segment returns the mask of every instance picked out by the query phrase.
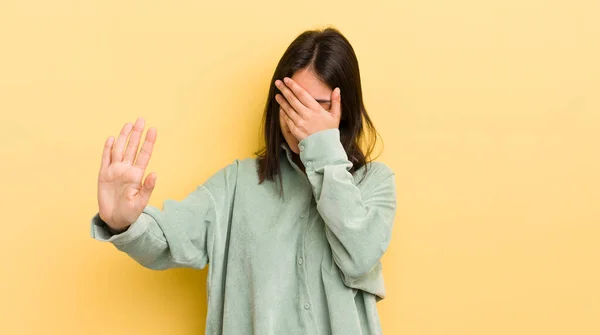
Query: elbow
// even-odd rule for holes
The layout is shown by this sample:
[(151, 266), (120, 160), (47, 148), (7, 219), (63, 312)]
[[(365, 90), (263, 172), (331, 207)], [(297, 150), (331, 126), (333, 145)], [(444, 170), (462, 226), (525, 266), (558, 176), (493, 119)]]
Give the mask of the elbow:
[(170, 253), (161, 253), (158, 257), (151, 259), (136, 259), (137, 262), (144, 267), (153, 270), (164, 270), (172, 268), (191, 268), (202, 269), (208, 264), (208, 258), (199, 256), (198, 257), (187, 259), (174, 259)]
[(346, 279), (350, 281), (354, 281), (364, 277), (373, 271), (374, 267), (375, 269), (380, 262), (382, 253), (375, 253), (371, 255), (359, 255), (355, 257), (350, 258), (345, 261), (335, 261)]
[(169, 261), (165, 261), (165, 257), (154, 257), (153, 258), (145, 257), (134, 258), (135, 261), (139, 264), (145, 268), (152, 270), (156, 270), (159, 271), (168, 269), (172, 267), (172, 266)]

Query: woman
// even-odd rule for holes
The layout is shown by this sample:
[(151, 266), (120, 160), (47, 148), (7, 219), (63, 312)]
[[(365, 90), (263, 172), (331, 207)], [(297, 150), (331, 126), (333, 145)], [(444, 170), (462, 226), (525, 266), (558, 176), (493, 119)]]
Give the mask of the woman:
[(389, 243), (396, 207), (394, 172), (383, 163), (366, 161), (375, 143), (372, 143), (365, 154), (359, 146), (366, 126), (376, 135), (363, 104), (358, 63), (351, 45), (337, 30), (329, 28), (321, 31), (307, 31), (296, 38), (285, 52), (275, 71), (264, 114), (265, 147), (252, 158), (236, 160), (214, 174), (181, 201), (166, 200), (161, 211), (147, 204), (156, 181), (154, 172), (142, 182), (157, 135), (155, 128), (149, 129), (139, 154), (138, 147), (144, 127), (143, 119), (125, 125), (115, 142), (111, 136), (105, 143), (98, 183), (99, 212), (92, 220), (92, 237), (102, 241), (108, 241), (144, 266), (153, 269), (180, 267), (204, 268), (210, 262), (207, 279), (208, 291), (206, 334), (381, 334), (376, 304), (385, 294), (380, 260)]

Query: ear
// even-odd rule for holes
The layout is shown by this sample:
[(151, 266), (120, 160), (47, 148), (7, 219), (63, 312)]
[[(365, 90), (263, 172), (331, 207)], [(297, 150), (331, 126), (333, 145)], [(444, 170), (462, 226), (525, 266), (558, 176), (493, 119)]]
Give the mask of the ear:
[(333, 90), (331, 99), (332, 103), (330, 113), (339, 121), (341, 118), (341, 94), (340, 89), (341, 88), (337, 87)]

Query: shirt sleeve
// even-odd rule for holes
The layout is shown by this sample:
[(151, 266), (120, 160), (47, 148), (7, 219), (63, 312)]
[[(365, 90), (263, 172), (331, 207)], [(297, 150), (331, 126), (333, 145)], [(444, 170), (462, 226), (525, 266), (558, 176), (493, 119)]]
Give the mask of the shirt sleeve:
[(215, 173), (203, 184), (199, 186), (182, 200), (168, 200), (164, 201), (162, 210), (149, 205), (145, 208), (139, 218), (124, 232), (117, 234), (112, 234), (97, 212), (91, 221), (91, 236), (97, 240), (111, 243), (119, 250), (126, 253), (133, 259), (143, 266), (151, 269), (160, 270), (177, 267), (204, 268), (210, 260), (214, 243), (214, 238), (220, 228), (230, 220), (237, 175), (238, 159), (236, 161)]
[(389, 245), (396, 209), (395, 175), (392, 170), (382, 163), (371, 164), (367, 174), (361, 182), (360, 189), (356, 184), (354, 176), (349, 172), (352, 166), (340, 141), (339, 129), (335, 128), (314, 133), (299, 142), (300, 158), (305, 166), (307, 175), (313, 188), (318, 210), (326, 225), (325, 233), (332, 250), (334, 260), (341, 271), (344, 282), (347, 286), (368, 291), (375, 294), (383, 291), (380, 260)]

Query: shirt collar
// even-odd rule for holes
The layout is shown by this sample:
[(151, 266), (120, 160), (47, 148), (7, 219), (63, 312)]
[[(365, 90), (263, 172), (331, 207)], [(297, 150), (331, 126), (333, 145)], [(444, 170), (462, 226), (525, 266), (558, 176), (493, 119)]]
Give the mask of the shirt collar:
[(289, 163), (293, 166), (297, 166), (293, 159), (292, 154), (293, 156), (293, 152), (289, 146), (286, 141), (283, 141), (280, 146), (285, 152), (287, 158)]

